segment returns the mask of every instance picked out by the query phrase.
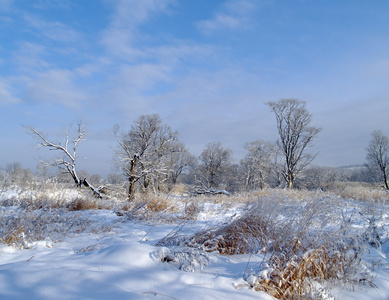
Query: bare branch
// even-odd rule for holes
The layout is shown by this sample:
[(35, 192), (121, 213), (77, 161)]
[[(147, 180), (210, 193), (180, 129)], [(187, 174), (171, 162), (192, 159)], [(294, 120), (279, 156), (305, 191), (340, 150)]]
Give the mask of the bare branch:
[(316, 156), (308, 153), (306, 153), (306, 149), (310, 146), (313, 140), (321, 130), (320, 128), (310, 127), (311, 117), (305, 107), (305, 101), (301, 101), (294, 99), (282, 99), (277, 102), (270, 102), (266, 103), (276, 115), (277, 127), (279, 133), (280, 139), (278, 143), (285, 157), (285, 167), (282, 175), (288, 184), (289, 188), (293, 188), (294, 181), (297, 175), (308, 165), (309, 165)]
[(64, 141), (64, 146), (62, 146), (60, 141), (52, 142), (48, 139), (40, 132), (34, 128), (30, 126), (24, 126), (31, 134), (37, 138), (39, 148), (46, 147), (50, 150), (58, 151), (63, 154), (63, 158), (57, 159), (50, 163), (44, 163), (51, 166), (64, 167), (66, 170), (72, 177), (77, 187), (81, 187), (82, 184), (90, 188), (97, 196), (101, 197), (100, 193), (93, 186), (89, 184), (85, 178), (81, 180), (78, 176), (76, 170), (77, 147), (80, 142), (85, 139), (86, 135), (85, 125), (78, 123), (77, 136), (72, 140), (73, 148), (73, 154), (68, 149), (70, 141), (69, 135), (69, 131), (70, 127), (66, 128)]

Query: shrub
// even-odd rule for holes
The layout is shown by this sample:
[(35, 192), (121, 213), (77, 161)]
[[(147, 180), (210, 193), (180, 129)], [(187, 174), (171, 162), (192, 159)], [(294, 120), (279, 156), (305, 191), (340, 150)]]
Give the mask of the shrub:
[(154, 213), (168, 210), (170, 205), (166, 199), (167, 198), (157, 197), (156, 196), (148, 199), (146, 203), (147, 209)]
[(268, 221), (271, 222), (270, 220), (259, 218), (254, 215), (245, 215), (245, 216), (234, 221), (230, 224), (218, 229), (210, 231), (204, 231), (197, 233), (187, 241), (187, 244), (192, 247), (197, 247), (201, 246), (205, 251), (210, 252), (216, 251), (222, 254), (229, 255), (251, 253), (258, 252), (263, 247), (268, 244), (272, 234), (269, 230), (272, 226), (269, 224), (264, 224)]
[(99, 206), (97, 201), (98, 200), (94, 199), (77, 198), (75, 199), (66, 205), (67, 209), (70, 211), (79, 211), (95, 209), (99, 209)]

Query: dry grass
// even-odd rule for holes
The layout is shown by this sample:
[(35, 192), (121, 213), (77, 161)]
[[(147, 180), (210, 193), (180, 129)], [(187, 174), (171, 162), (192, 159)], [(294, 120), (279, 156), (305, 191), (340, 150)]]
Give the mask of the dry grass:
[(315, 281), (347, 280), (354, 274), (364, 249), (362, 240), (363, 236), (352, 227), (357, 216), (359, 222), (368, 222), (371, 233), (368, 240), (379, 240), (377, 225), (380, 218), (380, 205), (389, 201), (388, 192), (380, 189), (352, 186), (342, 187), (335, 192), (325, 193), (320, 191), (268, 189), (235, 195), (216, 195), (212, 196), (184, 197), (184, 186), (179, 186), (173, 195), (138, 194), (135, 201), (127, 202), (124, 189), (116, 194), (121, 200), (96, 199), (86, 193), (76, 192), (69, 197), (68, 190), (52, 190), (53, 187), (42, 188), (32, 193), (21, 193), (18, 199), (10, 201), (10, 205), (18, 205), (23, 211), (16, 217), (0, 217), (0, 242), (27, 248), (29, 242), (49, 237), (53, 238), (61, 237), (65, 234), (83, 232), (91, 226), (91, 222), (76, 211), (99, 209), (113, 209), (124, 215), (145, 220), (155, 220), (159, 222), (185, 222), (198, 219), (199, 214), (207, 215), (206, 207), (215, 207), (223, 209), (223, 213), (230, 208), (244, 207), (244, 214), (238, 217), (231, 217), (231, 221), (225, 225), (197, 233), (188, 237), (178, 229), (161, 242), (160, 246), (186, 246), (185, 255), (178, 251), (173, 254), (175, 258), (182, 266), (185, 261), (203, 261), (201, 256), (204, 252), (217, 252), (224, 255), (263, 253), (270, 256), (267, 267), (258, 270), (255, 281), (249, 283), (254, 290), (264, 291), (279, 299), (300, 299), (309, 295)]
[(76, 198), (66, 205), (66, 208), (70, 211), (81, 211), (86, 210), (99, 209), (98, 201), (96, 199)]
[(343, 199), (334, 195), (330, 196), (322, 192), (292, 191), (277, 190), (265, 196), (258, 194), (258, 202), (249, 205), (246, 214), (223, 227), (197, 233), (185, 241), (186, 246), (198, 248), (210, 252), (216, 251), (221, 254), (227, 255), (256, 253), (271, 254), (267, 268), (259, 270), (256, 280), (249, 285), (254, 289), (264, 291), (279, 299), (300, 299), (308, 297), (315, 281), (330, 282), (334, 280), (348, 280), (355, 275), (358, 265), (366, 247), (363, 243), (362, 233), (352, 230), (351, 218), (341, 217), (344, 206)]
[(187, 241), (188, 246), (193, 247), (197, 247), (201, 246), (205, 251), (209, 252), (218, 251), (220, 254), (229, 255), (251, 253), (257, 252), (266, 245), (267, 245), (270, 240), (273, 233), (269, 231), (271, 225), (269, 224), (270, 220), (262, 219), (252, 215), (240, 218), (225, 226), (216, 230), (210, 231), (203, 231), (196, 234)]
[(146, 203), (146, 205), (147, 209), (154, 213), (159, 212), (167, 211), (172, 209), (171, 203), (168, 202), (166, 198), (167, 197), (150, 197)]
[(28, 211), (24, 210), (16, 211), (11, 214), (0, 216), (0, 242), (7, 244), (16, 248), (30, 248), (33, 242), (46, 239), (54, 241), (61, 240), (66, 236), (70, 234), (78, 234), (84, 232), (89, 232), (96, 233), (111, 230), (111, 226), (107, 224), (96, 223), (86, 215), (78, 212), (70, 212), (66, 209), (61, 209)]
[(264, 291), (278, 299), (300, 299), (308, 296), (313, 287), (312, 283), (316, 281), (329, 281), (342, 279), (349, 275), (347, 267), (359, 260), (357, 255), (351, 256), (347, 253), (350, 249), (339, 251), (333, 251), (331, 246), (327, 247), (324, 245), (316, 249), (305, 252), (304, 254), (287, 259), (285, 257), (275, 256), (270, 263), (271, 267), (268, 272), (263, 272), (252, 285), (253, 289), (257, 291)]
[(191, 202), (190, 203), (186, 202), (185, 204), (184, 211), (182, 218), (188, 220), (196, 220), (199, 213), (201, 209), (199, 205), (197, 203)]
[(19, 226), (17, 226), (9, 228), (4, 232), (0, 241), (3, 243), (10, 245), (14, 245), (23, 244), (24, 239), (24, 235), (25, 227), (21, 225)]
[(360, 201), (372, 201), (382, 203), (389, 203), (389, 191), (382, 188), (374, 187), (351, 186), (347, 186), (344, 188), (339, 190), (338, 192), (339, 196), (340, 196), (345, 199), (354, 199)]

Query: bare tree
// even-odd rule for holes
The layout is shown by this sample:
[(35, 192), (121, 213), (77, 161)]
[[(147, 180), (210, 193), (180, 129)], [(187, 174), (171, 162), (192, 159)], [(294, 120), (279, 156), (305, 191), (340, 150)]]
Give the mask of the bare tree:
[(273, 143), (267, 142), (261, 140), (257, 140), (246, 144), (245, 147), (248, 152), (245, 157), (241, 161), (241, 166), (245, 175), (245, 186), (246, 190), (250, 189), (254, 189), (258, 188), (263, 189), (266, 183), (270, 182), (270, 178), (277, 175), (276, 170), (277, 172), (277, 147)]
[(39, 147), (44, 147), (50, 150), (58, 151), (63, 155), (56, 160), (49, 162), (44, 162), (49, 166), (53, 166), (58, 167), (66, 172), (71, 175), (73, 179), (76, 186), (80, 187), (83, 185), (91, 189), (96, 196), (101, 197), (100, 191), (90, 184), (86, 178), (79, 177), (76, 170), (76, 166), (77, 158), (80, 157), (77, 153), (77, 147), (80, 142), (86, 138), (87, 133), (85, 129), (85, 125), (80, 122), (77, 127), (77, 131), (75, 137), (71, 140), (69, 133), (71, 126), (65, 130), (65, 137), (63, 143), (59, 140), (53, 142), (48, 139), (40, 132), (34, 128), (29, 126), (25, 126), (31, 134), (32, 134), (37, 138)]
[(49, 170), (49, 166), (43, 162), (39, 162), (36, 168), (37, 176), (44, 180), (46, 180), (48, 178)]
[(308, 165), (309, 165), (316, 156), (311, 154), (306, 151), (316, 136), (321, 130), (320, 128), (310, 126), (311, 120), (311, 115), (305, 108), (306, 102), (295, 99), (282, 99), (277, 102), (268, 102), (266, 103), (275, 114), (276, 118), (278, 132), (280, 137), (278, 144), (285, 158), (285, 164), (282, 174), (286, 182), (289, 189), (293, 189), (294, 182), (297, 175)]
[(179, 152), (183, 150), (178, 142), (178, 133), (170, 128), (170, 126), (163, 124), (158, 114), (152, 115), (141, 115), (133, 124), (130, 131), (123, 135), (119, 136), (118, 127), (114, 127), (114, 134), (119, 145), (119, 162), (125, 175), (129, 181), (129, 186), (128, 197), (130, 201), (134, 198), (135, 184), (140, 183), (145, 190), (152, 184), (154, 189), (159, 187), (161, 183), (169, 178), (170, 170), (167, 162), (167, 156), (174, 152)]
[(115, 184), (117, 185), (122, 183), (123, 182), (123, 178), (122, 175), (114, 173), (111, 173), (107, 175), (107, 182), (110, 184)]
[(177, 149), (182, 149), (178, 152), (176, 151), (172, 152), (166, 157), (170, 172), (170, 177), (172, 185), (176, 184), (179, 177), (183, 172), (184, 171), (189, 169), (194, 168), (197, 162), (197, 158), (188, 151), (183, 144), (178, 144), (176, 145)]
[(384, 183), (386, 189), (389, 189), (388, 182), (389, 170), (388, 172), (389, 162), (389, 138), (382, 133), (381, 131), (377, 130), (372, 133), (372, 137), (369, 143), (367, 150), (367, 165), (369, 169), (373, 174), (377, 174), (378, 178)]
[(17, 182), (16, 181), (22, 177), (23, 171), (22, 165), (18, 162), (14, 162), (6, 165), (6, 170), (7, 178), (13, 183)]
[(205, 148), (201, 154), (199, 158), (201, 162), (199, 166), (200, 173), (201, 177), (201, 184), (207, 188), (216, 188), (222, 181), (223, 173), (226, 171), (227, 167), (231, 165), (232, 157), (232, 150), (225, 148), (223, 148), (220, 142), (213, 142), (207, 144)]

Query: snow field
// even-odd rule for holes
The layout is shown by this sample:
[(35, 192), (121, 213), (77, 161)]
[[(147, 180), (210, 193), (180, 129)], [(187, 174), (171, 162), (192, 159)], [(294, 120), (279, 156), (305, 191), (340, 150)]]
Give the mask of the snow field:
[[(27, 205), (21, 194), (10, 191), (1, 195), (0, 208), (1, 238), (11, 231), (7, 226), (18, 226), (17, 239), (0, 244), (0, 299), (231, 299), (273, 299), (269, 294), (253, 290), (259, 279), (269, 277), (271, 273), (271, 258), (280, 249), (291, 248), (290, 243), (297, 236), (301, 242), (301, 248), (320, 244), (320, 240), (338, 231), (341, 226), (347, 226), (347, 234), (358, 233), (355, 246), (366, 250), (360, 260), (348, 267), (356, 268), (347, 282), (340, 278), (332, 279), (328, 284), (312, 282), (322, 290), (311, 291), (313, 299), (389, 299), (389, 268), (387, 238), (388, 221), (387, 216), (388, 208), (383, 201), (362, 202), (322, 193), (267, 191), (261, 195), (253, 196), (254, 202), (210, 197), (192, 200), (171, 196), (153, 200), (153, 210), (144, 203), (137, 203), (123, 210), (127, 204), (117, 200), (107, 201), (104, 205), (112, 204), (112, 209), (92, 209), (80, 211), (69, 211), (67, 204), (76, 197), (83, 199), (84, 195), (67, 196), (62, 192), (61, 207)], [(241, 228), (251, 224), (244, 217), (253, 213), (266, 221), (269, 230), (275, 230), (275, 235), (268, 234), (265, 247), (259, 250), (261, 243), (249, 253), (234, 255), (219, 255), (220, 248), (210, 249), (197, 238), (197, 234), (204, 232), (210, 235), (224, 247), (228, 246), (229, 231), (224, 228)], [(196, 209), (186, 216), (184, 208), (193, 203)], [(315, 247), (302, 252), (305, 256), (314, 251)], [(258, 238), (254, 235), (243, 235), (245, 239)], [(242, 235), (238, 231), (231, 237), (236, 238)], [(378, 236), (380, 244), (374, 244)], [(370, 245), (380, 245), (377, 249)], [(155, 207), (163, 208), (160, 212)]]

